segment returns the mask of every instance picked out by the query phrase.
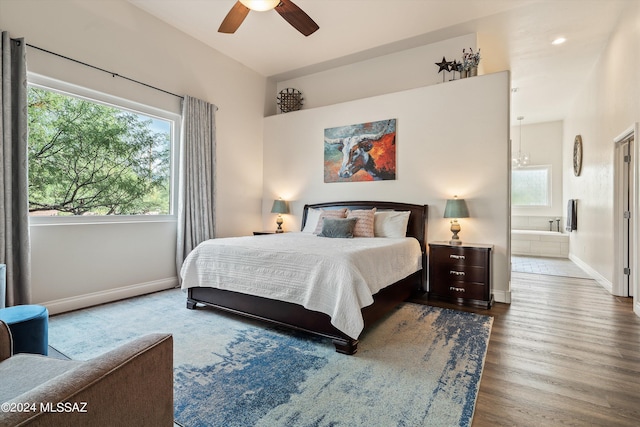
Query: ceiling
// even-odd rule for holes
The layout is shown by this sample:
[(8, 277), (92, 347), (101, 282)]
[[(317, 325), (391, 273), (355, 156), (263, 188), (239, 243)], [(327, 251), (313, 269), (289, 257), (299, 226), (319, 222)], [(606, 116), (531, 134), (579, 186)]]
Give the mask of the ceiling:
[[(485, 72), (511, 70), (512, 88), (511, 120), (514, 125), (518, 116), (524, 116), (523, 124), (563, 119), (578, 89), (593, 67), (626, 6), (640, 0), (292, 0), (319, 24), (320, 29), (309, 37), (302, 36), (275, 11), (259, 12), (251, 11), (235, 34), (217, 33), (218, 27), (236, 0), (129, 0), (131, 3), (263, 75), (278, 81), (300, 76), (397, 51), (477, 32)], [(566, 37), (566, 43), (556, 46), (550, 43), (559, 36)]]

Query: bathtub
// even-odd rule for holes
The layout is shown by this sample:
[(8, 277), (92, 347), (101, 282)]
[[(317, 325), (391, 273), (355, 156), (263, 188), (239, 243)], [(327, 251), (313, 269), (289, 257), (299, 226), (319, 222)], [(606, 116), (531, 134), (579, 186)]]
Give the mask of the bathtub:
[(532, 230), (521, 230), (513, 229), (511, 232), (511, 253), (514, 255), (522, 255), (552, 257), (568, 258), (569, 248), (569, 234), (554, 231)]

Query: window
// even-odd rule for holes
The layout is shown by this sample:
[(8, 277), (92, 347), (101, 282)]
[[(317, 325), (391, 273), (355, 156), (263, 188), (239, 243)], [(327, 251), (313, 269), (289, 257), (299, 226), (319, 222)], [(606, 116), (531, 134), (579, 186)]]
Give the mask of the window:
[(551, 165), (544, 165), (542, 166), (534, 166), (524, 167), (512, 170), (511, 195), (511, 201), (513, 206), (550, 206), (551, 194)]
[(172, 163), (179, 116), (88, 90), (57, 83), (49, 87), (30, 81), (28, 93), (29, 134), (29, 210), (31, 216), (61, 217), (143, 215), (172, 215), (173, 188)]

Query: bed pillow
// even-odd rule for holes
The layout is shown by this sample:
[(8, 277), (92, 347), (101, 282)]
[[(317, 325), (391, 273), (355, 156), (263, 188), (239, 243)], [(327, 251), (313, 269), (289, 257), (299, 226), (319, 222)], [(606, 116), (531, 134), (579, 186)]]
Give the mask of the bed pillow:
[(374, 228), (374, 235), (377, 237), (391, 237), (395, 238), (406, 237), (407, 229), (410, 213), (410, 211), (380, 211), (375, 213)]
[(321, 213), (323, 212), (322, 209), (310, 208), (307, 211), (307, 216), (305, 224), (302, 232), (310, 233), (314, 233), (316, 229)]
[[(345, 218), (346, 214), (346, 208), (341, 209), (333, 210), (326, 210), (320, 209), (320, 214), (316, 223), (313, 233), (318, 235), (322, 230), (324, 218)], [(306, 230), (306, 224), (305, 227)]]
[(356, 218), (357, 222), (354, 231), (354, 237), (374, 237), (374, 216), (377, 208), (374, 208), (370, 210), (347, 210), (347, 218)]
[(332, 238), (354, 238), (354, 229), (358, 221), (358, 218), (324, 218), (322, 229), (318, 236)]

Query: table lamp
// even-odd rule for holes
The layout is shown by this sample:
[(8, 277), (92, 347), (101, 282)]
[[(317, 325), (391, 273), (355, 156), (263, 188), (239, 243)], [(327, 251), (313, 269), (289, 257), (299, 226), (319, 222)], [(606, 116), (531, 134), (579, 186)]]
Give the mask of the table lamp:
[(281, 214), (288, 214), (289, 210), (287, 202), (281, 199), (274, 200), (272, 208), (270, 213), (277, 213), (278, 215), (276, 222), (277, 226), (276, 233), (281, 233), (285, 230), (282, 229), (283, 219)]
[(453, 234), (449, 244), (454, 245), (459, 245), (463, 243), (459, 239), (458, 234), (461, 229), (460, 225), (458, 222), (458, 218), (465, 218), (469, 217), (468, 209), (464, 199), (458, 199), (456, 195), (453, 199), (448, 199), (446, 203), (444, 214), (444, 218), (452, 218), (451, 223), (451, 231)]

